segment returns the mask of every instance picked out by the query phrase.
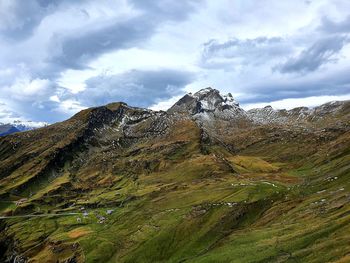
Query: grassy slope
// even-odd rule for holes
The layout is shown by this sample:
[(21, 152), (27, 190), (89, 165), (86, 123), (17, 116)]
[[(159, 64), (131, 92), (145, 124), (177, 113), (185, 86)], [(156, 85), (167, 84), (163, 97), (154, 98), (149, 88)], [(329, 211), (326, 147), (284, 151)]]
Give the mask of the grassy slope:
[[(350, 171), (350, 135), (347, 133), (321, 144), (317, 140), (287, 139), (268, 142), (262, 141), (243, 149), (238, 155), (232, 155), (220, 145), (206, 145), (207, 151), (203, 153), (199, 130), (190, 120), (180, 123), (163, 139), (141, 141), (116, 155), (108, 146), (92, 148), (77, 153), (75, 159), (84, 158), (85, 165), (75, 167), (74, 160), (61, 167), (56, 176), (47, 181), (43, 180), (33, 195), (23, 192), (16, 198), (28, 196), (29, 200), (15, 209), (12, 203), (1, 204), (2, 212), (19, 214), (74, 211), (81, 214), (26, 219), (16, 218), (3, 220), (2, 225), (6, 224), (6, 240), (16, 240), (18, 252), (30, 258), (34, 262), (54, 262), (74, 257), (76, 261), (97, 262), (347, 262), (350, 251), (350, 215), (349, 199), (350, 183), (348, 179)], [(80, 213), (82, 206), (89, 213), (85, 217)], [(107, 218), (103, 223), (99, 223), (99, 216)], [(109, 216), (106, 212), (109, 208), (114, 210)], [(106, 164), (104, 158), (110, 158)]]

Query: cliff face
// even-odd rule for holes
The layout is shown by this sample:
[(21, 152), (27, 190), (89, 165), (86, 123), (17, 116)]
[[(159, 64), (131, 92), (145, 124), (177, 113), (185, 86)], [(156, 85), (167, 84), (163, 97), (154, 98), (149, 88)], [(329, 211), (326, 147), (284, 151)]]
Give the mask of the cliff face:
[(321, 254), (324, 261), (346, 260), (349, 241), (349, 216), (350, 110), (349, 102), (329, 103), (313, 109), (302, 108), (278, 111), (268, 107), (245, 112), (230, 94), (222, 95), (216, 90), (208, 88), (193, 94), (187, 94), (166, 112), (135, 108), (120, 102), (82, 111), (66, 121), (35, 130), (11, 135), (0, 138), (0, 178), (1, 214), (7, 218), (1, 219), (1, 261), (16, 257), (35, 262), (163, 262), (237, 262), (298, 260), (302, 262), (316, 262)]

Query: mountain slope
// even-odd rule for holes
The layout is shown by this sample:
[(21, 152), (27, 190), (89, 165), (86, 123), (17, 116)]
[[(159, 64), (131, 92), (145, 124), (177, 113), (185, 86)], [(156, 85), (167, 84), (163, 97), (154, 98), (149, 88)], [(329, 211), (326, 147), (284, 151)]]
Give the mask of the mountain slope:
[[(6, 261), (16, 258), (29, 259), (33, 262), (271, 262), (347, 262), (349, 256), (350, 210), (349, 203), (350, 141), (349, 102), (327, 104), (308, 112), (306, 117), (298, 117), (303, 110), (276, 112), (277, 117), (266, 109), (244, 112), (230, 95), (222, 96), (217, 90), (205, 89), (193, 94), (186, 95), (165, 113), (131, 107), (123, 103), (115, 103), (82, 111), (66, 121), (35, 130), (0, 138), (0, 177), (1, 214), (6, 217), (1, 220), (1, 260)], [(288, 121), (276, 121), (281, 116)]]

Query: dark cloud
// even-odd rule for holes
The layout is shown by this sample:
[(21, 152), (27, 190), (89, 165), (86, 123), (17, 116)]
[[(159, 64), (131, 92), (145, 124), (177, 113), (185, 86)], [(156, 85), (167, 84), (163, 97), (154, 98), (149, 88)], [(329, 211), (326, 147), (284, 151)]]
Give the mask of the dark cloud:
[(75, 69), (83, 69), (90, 60), (112, 50), (125, 49), (131, 48), (142, 45), (148, 39), (153, 35), (158, 27), (169, 21), (177, 21), (186, 19), (189, 14), (195, 10), (195, 4), (199, 3), (199, 0), (169, 1), (149, 1), (129, 0), (130, 4), (135, 8), (143, 11), (139, 16), (123, 21), (115, 21), (109, 24), (103, 25), (97, 28), (80, 32), (75, 32), (72, 34), (57, 36), (52, 39), (52, 47), (53, 57), (49, 58), (50, 67), (54, 70), (64, 69), (68, 68)]
[[(52, 6), (56, 6), (63, 2), (65, 2), (68, 0), (36, 0), (40, 6), (46, 8)], [(82, 1), (80, 0), (75, 0), (75, 2), (81, 1), (80, 2)]]
[(211, 40), (205, 43), (204, 44), (200, 62), (203, 67), (221, 67), (225, 66), (234, 67), (235, 65), (259, 65), (268, 62), (272, 59), (280, 57), (290, 53), (292, 49), (291, 45), (283, 38), (275, 37), (270, 38), (266, 37), (258, 37), (258, 38), (242, 40), (235, 38), (225, 42), (220, 42), (217, 40)]
[(321, 21), (321, 25), (319, 28), (319, 30), (324, 32), (333, 34), (338, 33), (349, 33), (350, 31), (350, 15), (343, 20), (339, 22), (335, 22), (331, 20), (327, 17), (323, 17)]
[(334, 56), (341, 51), (344, 45), (350, 41), (346, 36), (334, 36), (320, 39), (311, 46), (305, 50), (301, 52), (298, 56), (290, 58), (283, 64), (276, 68), (282, 73), (305, 73), (315, 71), (323, 65), (337, 60), (338, 59)]
[[(18, 41), (23, 40), (31, 36), (37, 27), (45, 17), (57, 11), (57, 7), (61, 5), (66, 4), (69, 0), (30, 0), (26, 1), (18, 0), (2, 0), (0, 3), (0, 32), (3, 37), (8, 40)], [(82, 0), (77, 0), (72, 4), (77, 4)]]
[(336, 95), (342, 95), (349, 94), (350, 90), (350, 76), (348, 73), (350, 68), (344, 68), (344, 70), (323, 76), (322, 74), (312, 78), (305, 79), (305, 78), (294, 79), (293, 81), (285, 80), (273, 80), (262, 82), (259, 84), (251, 85), (244, 88), (245, 92), (250, 95), (239, 100), (244, 104), (262, 102), (268, 102), (290, 98), (303, 98), (313, 96)]
[(52, 64), (53, 69), (66, 69), (64, 68), (81, 69), (86, 68), (86, 63), (92, 59), (97, 57), (102, 54), (115, 49), (125, 49), (137, 46), (139, 45), (153, 34), (156, 24), (151, 20), (147, 19), (144, 17), (137, 17), (121, 22), (115, 22), (109, 25), (93, 30), (80, 33), (75, 33), (74, 35), (57, 37), (54, 40), (53, 48), (55, 49), (53, 57), (49, 59), (50, 64)]
[(31, 35), (33, 31), (38, 25), (45, 16), (50, 12), (50, 8), (42, 6), (36, 1), (26, 1), (16, 0), (8, 1), (4, 0), (6, 1), (0, 2), (0, 9), (2, 9), (0, 12), (1, 15), (0, 20), (0, 31), (2, 35), (8, 39), (20, 40), (27, 37)]
[(166, 69), (160, 70), (133, 70), (122, 74), (114, 75), (102, 75), (91, 78), (86, 82), (87, 89), (77, 95), (82, 104), (89, 106), (103, 105), (111, 102), (122, 101), (134, 106), (147, 107), (162, 100), (165, 100), (177, 95), (182, 94), (185, 86), (194, 80), (194, 75), (189, 72)]
[(349, 37), (346, 33), (350, 33), (350, 15), (343, 20), (336, 22), (331, 20), (327, 17), (322, 17), (320, 26), (318, 28), (318, 37), (319, 39), (310, 46), (302, 51), (299, 55), (289, 58), (286, 62), (274, 68), (283, 73), (301, 73), (303, 74), (316, 71), (318, 69), (323, 65), (332, 62), (336, 62), (338, 59), (336, 55), (342, 50), (345, 45), (349, 43)]
[(157, 1), (151, 0), (129, 0), (129, 3), (135, 8), (143, 11), (146, 16), (152, 19), (161, 20), (168, 20), (177, 21), (186, 19), (188, 15), (196, 10), (199, 6), (199, 4), (204, 4), (205, 2), (201, 0), (184, 0), (180, 1), (168, 0)]

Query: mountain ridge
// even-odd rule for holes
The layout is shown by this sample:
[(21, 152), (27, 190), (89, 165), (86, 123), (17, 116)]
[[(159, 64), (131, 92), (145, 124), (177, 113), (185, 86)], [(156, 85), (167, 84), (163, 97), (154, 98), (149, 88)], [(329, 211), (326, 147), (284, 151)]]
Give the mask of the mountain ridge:
[[(215, 111), (221, 111), (230, 110), (231, 112), (225, 116), (221, 113), (221, 117), (230, 119), (231, 115), (237, 114), (242, 116), (247, 115), (248, 119), (256, 123), (262, 123), (266, 124), (272, 122), (276, 123), (281, 122), (285, 122), (288, 118), (288, 116), (294, 115), (294, 120), (301, 120), (308, 117), (311, 118), (313, 114), (327, 114), (328, 111), (323, 108), (334, 105), (333, 110), (337, 111), (349, 104), (349, 100), (343, 101), (333, 101), (317, 106), (310, 108), (301, 106), (289, 110), (283, 109), (274, 109), (269, 105), (262, 108), (256, 108), (245, 110), (239, 106), (239, 102), (235, 101), (231, 93), (224, 95), (221, 94), (219, 90), (209, 87), (202, 89), (195, 93), (187, 93), (168, 109), (164, 111), (170, 113), (190, 113), (191, 116), (198, 114), (197, 118), (202, 113), (215, 113)], [(0, 123), (0, 127), (4, 129), (4, 133), (0, 133), (0, 137), (14, 132), (31, 130), (44, 127), (51, 124), (44, 122), (23, 121), (17, 120), (10, 123)], [(146, 108), (141, 108), (127, 105), (125, 102), (108, 103), (106, 106), (120, 103), (132, 108), (138, 109), (142, 109), (146, 111), (157, 112), (157, 111)], [(181, 108), (186, 105), (191, 108)], [(11, 132), (5, 132), (5, 129), (8, 130)], [(102, 106), (92, 107), (97, 108)], [(165, 112), (161, 110), (158, 112)]]
[[(121, 102), (83, 110), (67, 120), (34, 130), (0, 137), (0, 176), (1, 218), (0, 261), (11, 262), (15, 257), (32, 262), (207, 262), (277, 262), (283, 259), (315, 262), (326, 261), (346, 260), (348, 249), (350, 183), (347, 179), (350, 171), (350, 124), (349, 102), (330, 103), (311, 110), (301, 108), (288, 111), (279, 111), (265, 108), (253, 114), (240, 108), (231, 96), (222, 96), (217, 90), (206, 89), (198, 93), (187, 95), (166, 112), (133, 107)], [(335, 246), (340, 249), (327, 249)]]
[[(4, 123), (0, 122), (0, 136), (2, 136), (17, 132), (19, 132), (31, 130), (43, 127), (50, 125), (49, 124), (45, 122), (37, 122), (29, 121), (13, 120), (15, 121)], [(6, 132), (1, 132), (1, 130), (6, 130)]]

